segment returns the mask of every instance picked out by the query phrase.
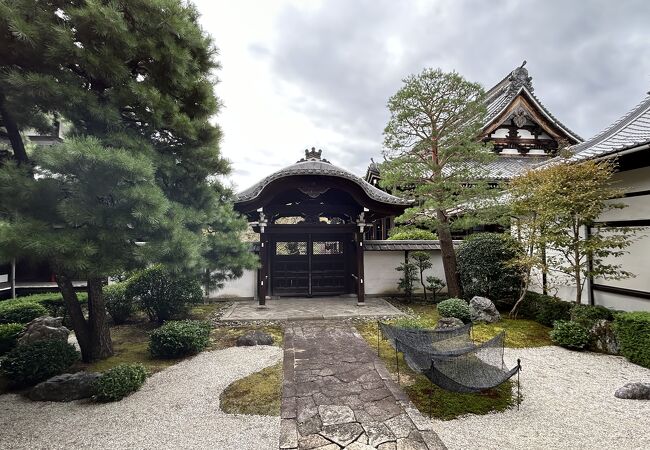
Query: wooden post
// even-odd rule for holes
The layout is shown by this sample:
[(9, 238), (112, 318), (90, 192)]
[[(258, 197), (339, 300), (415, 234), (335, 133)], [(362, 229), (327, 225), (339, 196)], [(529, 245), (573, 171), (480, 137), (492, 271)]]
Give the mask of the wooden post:
[(261, 266), (260, 269), (260, 275), (258, 281), (258, 302), (259, 306), (265, 306), (266, 297), (268, 292), (268, 241), (265, 234), (261, 232), (260, 237), (260, 252), (259, 254)]
[(365, 292), (364, 283), (365, 279), (364, 268), (364, 253), (363, 236), (363, 232), (356, 232), (356, 256), (357, 262), (357, 291), (358, 305), (365, 305)]
[(16, 299), (16, 283), (15, 279), (16, 275), (16, 259), (12, 257), (11, 266), (11, 295), (12, 299)]

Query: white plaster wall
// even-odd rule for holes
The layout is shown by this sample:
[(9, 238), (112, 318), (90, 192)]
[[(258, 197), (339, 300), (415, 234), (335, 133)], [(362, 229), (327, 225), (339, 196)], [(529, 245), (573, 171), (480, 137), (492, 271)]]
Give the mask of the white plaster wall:
[[(365, 251), (364, 256), (365, 290), (366, 295), (383, 295), (404, 294), (396, 288), (401, 274), (395, 269), (404, 261), (404, 251)], [(424, 272), (425, 278), (432, 275), (445, 280), (440, 250), (429, 251), (431, 256), (432, 268)], [(421, 286), (418, 282), (416, 285), (420, 287), (416, 292), (422, 292)], [(442, 292), (446, 292), (445, 288)]]
[(613, 309), (628, 311), (650, 311), (650, 301), (648, 300), (629, 296), (603, 292), (598, 291), (594, 291), (594, 303), (597, 305), (601, 305)]
[(234, 298), (251, 299), (255, 297), (256, 287), (256, 270), (245, 270), (242, 277), (225, 282), (224, 287), (223, 288), (210, 291), (209, 298)]

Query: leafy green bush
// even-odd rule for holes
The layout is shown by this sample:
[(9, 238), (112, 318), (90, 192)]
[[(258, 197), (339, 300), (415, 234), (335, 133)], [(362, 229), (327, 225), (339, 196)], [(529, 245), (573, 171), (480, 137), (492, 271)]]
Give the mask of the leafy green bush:
[(395, 270), (402, 272), (402, 276), (398, 279), (398, 289), (404, 292), (405, 296), (408, 300), (412, 299), (415, 288), (415, 284), (418, 279), (417, 276), (417, 267), (414, 263), (410, 262), (402, 262)]
[(27, 386), (36, 384), (58, 374), (62, 373), (79, 359), (79, 354), (73, 345), (57, 340), (46, 340), (16, 347), (3, 358), (0, 367), (0, 371), (9, 379), (12, 384), (19, 386)]
[(650, 312), (628, 312), (616, 314), (614, 322), (614, 329), (621, 348), (621, 354), (632, 362), (650, 369)]
[(470, 236), (460, 245), (457, 252), (458, 256), (459, 273), (465, 297), (470, 298), (476, 296), (487, 297), (495, 301), (506, 298), (510, 299), (517, 297), (522, 281), (522, 274), (515, 267), (508, 265), (510, 261), (521, 253), (522, 249), (518, 241), (508, 234), (486, 233), (478, 233)]
[(163, 322), (170, 319), (187, 315), (190, 305), (202, 301), (203, 293), (199, 281), (195, 279), (173, 273), (167, 270), (161, 265), (155, 265), (136, 273), (127, 280), (126, 296), (139, 302), (139, 304), (149, 317), (151, 321)]
[(437, 306), (438, 311), (442, 317), (454, 317), (466, 322), (470, 322), (470, 309), (468, 304), (465, 300), (457, 298), (451, 298), (440, 302)]
[(425, 329), (434, 328), (437, 322), (435, 319), (427, 318), (414, 314), (410, 316), (401, 317), (395, 320), (392, 324), (397, 327), (411, 329)]
[(396, 227), (390, 230), (388, 240), (437, 240), (438, 236), (434, 233), (428, 230), (419, 229), (414, 227)]
[(173, 321), (167, 322), (162, 326), (151, 333), (149, 347), (151, 354), (154, 358), (176, 358), (192, 354), (196, 354), (206, 348), (209, 343), (209, 335), (211, 327), (208, 322), (187, 320), (185, 321)]
[(123, 324), (135, 311), (135, 306), (132, 297), (126, 295), (127, 284), (124, 282), (109, 284), (103, 290), (106, 308), (112, 319), (115, 324)]
[(574, 303), (556, 299), (552, 297), (544, 296), (545, 298), (538, 304), (538, 311), (535, 317), (535, 320), (540, 323), (547, 326), (553, 326), (554, 321), (569, 321), (571, 317), (571, 311), (575, 305)]
[(562, 320), (554, 321), (553, 329), (550, 333), (551, 340), (556, 344), (567, 348), (580, 350), (585, 348), (589, 344), (590, 340), (589, 331), (583, 326), (576, 322)]
[[(55, 317), (64, 317), (64, 325), (66, 322), (67, 313), (61, 293), (40, 293), (20, 297), (10, 300), (0, 301), (0, 323), (15, 322), (22, 323), (26, 323), (37, 317), (48, 315)], [(87, 293), (83, 292), (77, 293), (78, 301), (83, 304), (87, 301)], [(7, 310), (12, 310), (5, 319), (3, 312)], [(38, 306), (23, 306), (26, 304), (36, 305)]]
[(600, 320), (606, 320), (610, 321), (614, 319), (613, 311), (603, 306), (581, 305), (574, 305), (570, 312), (570, 316), (572, 321), (579, 323), (588, 329), (591, 329), (596, 322)]
[(0, 356), (10, 351), (16, 346), (16, 342), (19, 335), (24, 329), (24, 327), (22, 324), (14, 323), (10, 323), (6, 324), (0, 324)]
[(0, 324), (7, 323), (18, 323), (25, 324), (38, 317), (48, 315), (48, 310), (43, 306), (37, 303), (29, 301), (25, 301), (18, 299), (0, 302)]
[(93, 387), (95, 392), (94, 399), (100, 402), (108, 402), (117, 401), (140, 389), (147, 377), (147, 369), (141, 364), (120, 364), (103, 373), (95, 382)]

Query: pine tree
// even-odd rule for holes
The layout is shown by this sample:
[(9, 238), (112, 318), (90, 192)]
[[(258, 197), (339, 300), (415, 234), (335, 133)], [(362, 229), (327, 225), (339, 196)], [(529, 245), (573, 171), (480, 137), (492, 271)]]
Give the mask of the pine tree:
[[(245, 223), (233, 212), (230, 202), (232, 193), (217, 180), (231, 169), (218, 150), (221, 131), (209, 121), (218, 111), (220, 103), (214, 92), (217, 49), (198, 23), (198, 13), (194, 7), (179, 0), (92, 0), (81, 2), (70, 0), (0, 0), (0, 129), (7, 137), (14, 163), (5, 163), (2, 168), (4, 181), (15, 185), (14, 193), (29, 205), (35, 188), (44, 195), (45, 186), (60, 188), (52, 179), (43, 183), (32, 179), (34, 173), (40, 173), (42, 164), (53, 164), (45, 155), (72, 151), (70, 147), (43, 149), (30, 154), (30, 145), (22, 133), (27, 129), (50, 130), (54, 121), (61, 121), (69, 128), (67, 136), (91, 136), (95, 139), (74, 141), (76, 159), (85, 162), (84, 150), (95, 156), (126, 152), (139, 161), (130, 165), (152, 164), (155, 183), (166, 203), (164, 215), (155, 223), (128, 224), (146, 245), (136, 248), (135, 241), (123, 242), (125, 253), (116, 256), (114, 267), (158, 260), (171, 268), (195, 274), (216, 273), (211, 279), (221, 280), (238, 276), (245, 267), (253, 267), (255, 261), (238, 239)], [(53, 214), (44, 219), (37, 210), (28, 209), (2, 198), (5, 235), (17, 238), (3, 242), (4, 253), (19, 253), (54, 262), (67, 304), (73, 301), (67, 280), (83, 272), (90, 277), (111, 275), (104, 270), (109, 264), (73, 271), (75, 252), (82, 258), (85, 245), (91, 245), (81, 233), (50, 234), (58, 256), (39, 246), (28, 248), (28, 240), (16, 230), (19, 224), (58, 228), (61, 218)], [(113, 242), (113, 230), (104, 233), (103, 223), (94, 221), (92, 211), (88, 211), (84, 224), (93, 244), (103, 248), (100, 242)], [(110, 355), (109, 346), (81, 349), (85, 360)], [(100, 314), (100, 292), (89, 296), (90, 314)], [(83, 175), (86, 167), (70, 165), (62, 173), (73, 178)], [(115, 169), (108, 160), (96, 159), (107, 172)], [(73, 184), (78, 190), (91, 189), (92, 179), (88, 183)], [(89, 291), (98, 290), (89, 278)], [(133, 198), (132, 213), (140, 208)], [(106, 342), (105, 338), (95, 337), (93, 342)], [(48, 197), (61, 202), (53, 191)], [(154, 191), (139, 191), (145, 197)], [(105, 193), (99, 179), (97, 189)], [(62, 226), (76, 226), (74, 220)], [(99, 324), (93, 332), (105, 327)]]
[[(436, 230), (439, 238), (448, 292), (451, 297), (460, 297), (461, 290), (451, 232), (453, 226), (461, 229), (482, 221), (476, 213), (488, 211), (486, 200), (493, 196), (494, 190), (488, 189), (482, 164), (494, 157), (488, 145), (478, 141), (485, 112), (483, 90), (480, 85), (468, 81), (455, 72), (445, 73), (438, 69), (425, 69), (420, 74), (407, 77), (402, 87), (388, 101), (390, 119), (384, 131), (384, 154), (387, 160), (381, 167), (382, 185), (417, 200), (416, 206), (409, 209), (397, 220)], [(460, 220), (452, 220), (460, 207), (464, 207)]]

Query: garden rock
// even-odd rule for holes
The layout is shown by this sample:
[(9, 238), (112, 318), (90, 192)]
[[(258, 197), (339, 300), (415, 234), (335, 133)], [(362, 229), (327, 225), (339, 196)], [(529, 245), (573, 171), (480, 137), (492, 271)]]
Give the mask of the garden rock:
[(603, 319), (597, 321), (590, 330), (590, 334), (594, 337), (594, 346), (596, 350), (610, 354), (614, 354), (616, 355), (620, 353), (620, 346), (618, 340), (612, 327), (612, 322)]
[(465, 324), (460, 319), (453, 317), (446, 317), (438, 320), (438, 321), (434, 329), (439, 330), (452, 329), (461, 327)]
[(93, 394), (93, 384), (102, 374), (90, 372), (78, 372), (73, 374), (64, 374), (58, 375), (36, 385), (29, 393), (29, 399), (36, 401), (47, 401), (66, 402), (91, 397)]
[(650, 383), (645, 383), (637, 382), (635, 383), (629, 383), (620, 388), (616, 390), (615, 397), (622, 399), (650, 400)]
[(492, 323), (500, 321), (501, 317), (494, 304), (491, 300), (485, 297), (475, 296), (470, 301), (470, 313), (472, 322), (481, 322)]
[(245, 346), (268, 345), (273, 345), (273, 338), (270, 334), (260, 331), (256, 330), (254, 331), (250, 331), (243, 335), (238, 338), (236, 342), (236, 346)]
[(57, 340), (67, 342), (70, 331), (62, 325), (63, 318), (61, 317), (54, 318), (54, 317), (45, 316), (43, 317), (38, 317), (27, 324), (25, 330), (17, 340), (18, 345), (25, 345), (40, 341), (49, 340)]

